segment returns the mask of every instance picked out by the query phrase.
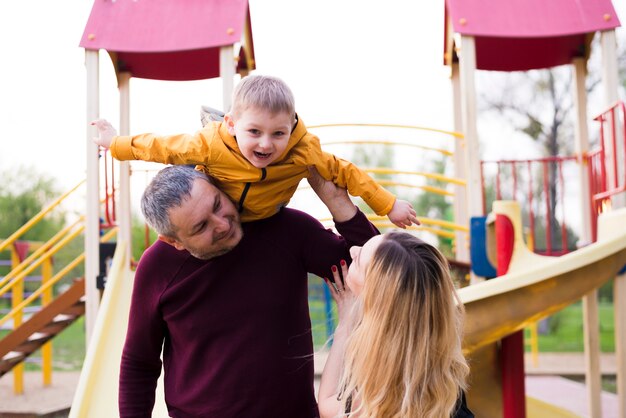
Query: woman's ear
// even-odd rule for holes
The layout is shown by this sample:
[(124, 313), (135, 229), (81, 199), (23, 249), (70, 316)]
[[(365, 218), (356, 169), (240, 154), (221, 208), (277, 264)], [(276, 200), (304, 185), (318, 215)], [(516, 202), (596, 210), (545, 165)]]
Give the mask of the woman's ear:
[(235, 122), (230, 113), (231, 112), (224, 114), (224, 122), (230, 135), (235, 136), (235, 131), (234, 126)]

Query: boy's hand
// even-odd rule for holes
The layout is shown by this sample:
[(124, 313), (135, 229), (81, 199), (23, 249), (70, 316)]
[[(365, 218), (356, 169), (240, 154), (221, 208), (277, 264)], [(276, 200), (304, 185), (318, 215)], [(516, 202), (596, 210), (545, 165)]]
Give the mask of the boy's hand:
[(109, 149), (111, 145), (113, 137), (118, 135), (116, 130), (107, 120), (103, 119), (98, 119), (91, 122), (91, 125), (96, 127), (100, 136), (92, 139), (96, 144), (105, 148)]
[(412, 206), (409, 202), (404, 200), (396, 199), (393, 206), (391, 210), (387, 215), (391, 222), (397, 226), (403, 229), (413, 224), (420, 225), (420, 223), (416, 216), (416, 213)]

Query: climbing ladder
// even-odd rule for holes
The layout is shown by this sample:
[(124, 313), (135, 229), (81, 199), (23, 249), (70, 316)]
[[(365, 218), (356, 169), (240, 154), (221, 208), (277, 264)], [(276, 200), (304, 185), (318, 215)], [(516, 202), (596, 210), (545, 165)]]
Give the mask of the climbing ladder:
[(67, 290), (41, 309), (0, 341), (0, 378), (8, 372), (73, 323), (85, 313), (84, 293), (84, 279), (79, 279)]

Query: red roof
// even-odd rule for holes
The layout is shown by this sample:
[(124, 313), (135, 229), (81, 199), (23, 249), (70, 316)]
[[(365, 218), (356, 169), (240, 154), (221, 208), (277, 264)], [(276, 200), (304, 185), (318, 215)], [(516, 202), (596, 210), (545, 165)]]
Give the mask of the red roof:
[(254, 68), (254, 58), (248, 4), (247, 0), (95, 0), (79, 46), (88, 49), (104, 49), (110, 52), (117, 71), (130, 71), (133, 77), (166, 80), (192, 80), (219, 77), (219, 48), (244, 40), (239, 62), (239, 70), (249, 70)]
[(597, 31), (608, 30), (620, 26), (620, 22), (610, 0), (446, 0), (446, 63), (449, 64), (452, 57), (452, 42), (449, 31), (453, 29), (456, 33), (475, 37), (477, 66), (479, 69), (509, 71), (545, 68), (570, 63), (575, 56), (587, 56), (592, 33)]

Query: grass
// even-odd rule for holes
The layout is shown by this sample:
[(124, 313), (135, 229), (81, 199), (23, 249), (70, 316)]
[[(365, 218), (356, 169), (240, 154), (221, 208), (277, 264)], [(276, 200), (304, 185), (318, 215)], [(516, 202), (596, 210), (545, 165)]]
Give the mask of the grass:
[[(85, 357), (85, 336), (84, 315), (63, 331), (52, 340), (53, 354), (53, 370), (58, 371), (80, 371)], [(25, 368), (26, 371), (36, 371), (41, 370), (40, 361), (41, 363), (41, 354), (39, 349), (26, 359)], [(9, 331), (4, 330), (0, 332), (0, 339), (6, 335)]]
[(331, 337), (336, 321), (336, 309), (334, 303), (332, 305), (332, 316), (329, 318), (326, 311), (327, 307), (324, 296), (324, 287), (325, 285), (321, 279), (314, 277), (309, 277), (309, 310), (311, 318), (313, 340), (315, 349), (318, 350), (328, 343)]
[[(538, 335), (539, 349), (540, 352), (584, 352), (582, 314), (582, 302), (577, 302), (558, 312), (547, 319), (548, 324), (546, 333)], [(613, 305), (602, 301), (599, 305), (600, 339), (601, 352), (615, 352), (614, 335), (614, 328)], [(528, 330), (524, 331), (527, 339), (530, 335)], [(531, 349), (527, 346), (527, 352)]]

